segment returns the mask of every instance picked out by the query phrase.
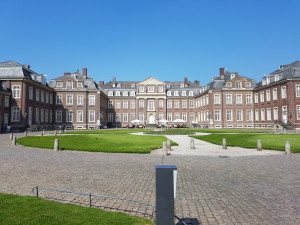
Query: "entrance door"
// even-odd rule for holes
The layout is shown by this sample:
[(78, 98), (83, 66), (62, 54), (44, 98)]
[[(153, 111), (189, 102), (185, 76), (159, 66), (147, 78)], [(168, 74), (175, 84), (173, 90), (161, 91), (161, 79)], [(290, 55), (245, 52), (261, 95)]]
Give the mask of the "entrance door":
[(282, 108), (282, 119), (283, 123), (287, 124), (286, 123), (288, 122), (287, 113), (287, 108), (288, 107), (284, 106)]
[(155, 116), (152, 114), (149, 115), (149, 121), (148, 119), (149, 123), (150, 124), (155, 124)]

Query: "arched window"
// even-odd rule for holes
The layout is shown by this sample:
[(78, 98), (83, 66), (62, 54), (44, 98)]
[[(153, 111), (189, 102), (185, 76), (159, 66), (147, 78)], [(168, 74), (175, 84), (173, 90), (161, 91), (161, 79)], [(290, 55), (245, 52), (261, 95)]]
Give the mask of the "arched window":
[(178, 91), (174, 91), (174, 96), (179, 96), (179, 92)]
[(167, 91), (167, 96), (172, 96), (172, 95), (171, 91)]
[(189, 91), (189, 96), (194, 96), (194, 92), (193, 91)]
[(120, 93), (120, 91), (116, 91), (116, 96), (121, 96)]
[(128, 96), (128, 91), (124, 91), (123, 94), (123, 96)]
[(113, 96), (113, 91), (109, 91), (108, 94), (108, 96)]
[(135, 91), (131, 91), (130, 94), (130, 96), (135, 96)]
[(186, 91), (182, 91), (181, 97), (182, 96), (186, 96)]

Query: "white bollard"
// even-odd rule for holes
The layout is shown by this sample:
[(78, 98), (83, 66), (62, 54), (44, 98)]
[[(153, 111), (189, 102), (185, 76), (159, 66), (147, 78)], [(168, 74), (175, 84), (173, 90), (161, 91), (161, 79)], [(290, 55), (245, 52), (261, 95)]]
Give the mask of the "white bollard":
[(262, 151), (262, 143), (260, 139), (258, 139), (257, 142), (257, 151)]
[(194, 140), (194, 138), (190, 138), (190, 149), (195, 149)]
[(60, 128), (59, 132), (60, 136), (62, 134), (62, 130)]
[(59, 151), (59, 139), (55, 139), (54, 144), (54, 151)]
[(12, 134), (14, 133), (10, 133), (10, 140), (13, 140), (14, 135)]
[(57, 130), (55, 130), (55, 135), (57, 135)]
[(16, 136), (13, 137), (12, 145), (16, 145)]
[(285, 143), (285, 155), (291, 155), (291, 152), (290, 143), (291, 142), (287, 141)]
[(24, 132), (24, 137), (28, 136), (27, 135), (27, 131)]
[(168, 150), (172, 151), (171, 150), (171, 142), (168, 138), (167, 143), (167, 144)]
[(223, 149), (227, 149), (227, 147), (226, 138), (223, 138), (222, 141), (222, 147)]
[(168, 149), (167, 142), (163, 142), (163, 154), (166, 155), (168, 154)]

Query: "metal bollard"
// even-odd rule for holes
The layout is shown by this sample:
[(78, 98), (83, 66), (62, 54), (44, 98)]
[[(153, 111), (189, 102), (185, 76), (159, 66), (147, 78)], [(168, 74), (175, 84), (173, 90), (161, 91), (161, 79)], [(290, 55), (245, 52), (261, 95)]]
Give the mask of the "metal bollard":
[(44, 134), (42, 130), (41, 132), (41, 136), (45, 135)]
[(287, 141), (285, 143), (285, 155), (291, 155), (291, 152), (290, 143), (291, 142)]
[(55, 139), (54, 144), (54, 151), (59, 151), (59, 139)]
[(262, 143), (260, 139), (258, 139), (257, 142), (257, 151), (262, 151)]
[(171, 142), (168, 138), (167, 142), (167, 146), (169, 151), (171, 151)]
[(194, 138), (190, 138), (190, 149), (195, 149), (194, 140)]
[(163, 142), (163, 154), (166, 155), (168, 154), (168, 149), (167, 142)]
[(227, 149), (227, 147), (226, 138), (223, 138), (222, 141), (222, 147), (223, 149)]
[(13, 137), (12, 145), (16, 145), (16, 136)]

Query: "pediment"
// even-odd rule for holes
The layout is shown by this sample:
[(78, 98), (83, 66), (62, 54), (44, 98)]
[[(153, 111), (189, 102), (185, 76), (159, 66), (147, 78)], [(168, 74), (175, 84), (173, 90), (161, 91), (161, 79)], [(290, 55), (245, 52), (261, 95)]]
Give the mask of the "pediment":
[(153, 77), (150, 77), (148, 78), (143, 81), (137, 84), (140, 85), (165, 85), (165, 83)]

